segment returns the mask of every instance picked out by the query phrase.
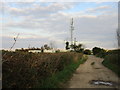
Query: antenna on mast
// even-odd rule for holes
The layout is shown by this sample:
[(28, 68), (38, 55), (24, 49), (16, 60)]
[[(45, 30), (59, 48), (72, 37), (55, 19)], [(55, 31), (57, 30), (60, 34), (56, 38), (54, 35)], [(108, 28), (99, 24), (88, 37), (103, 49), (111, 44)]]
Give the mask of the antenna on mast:
[(71, 30), (70, 28), (71, 32), (71, 45), (73, 45), (73, 34), (74, 26), (73, 17), (71, 20)]

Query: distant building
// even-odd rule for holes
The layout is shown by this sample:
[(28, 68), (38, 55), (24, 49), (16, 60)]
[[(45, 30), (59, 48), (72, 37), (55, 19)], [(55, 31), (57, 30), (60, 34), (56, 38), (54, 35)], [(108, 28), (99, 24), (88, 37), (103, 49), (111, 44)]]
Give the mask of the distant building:
[(37, 53), (41, 53), (41, 50), (28, 50), (28, 52)]
[(46, 49), (42, 52), (47, 53), (55, 53), (57, 51), (53, 49), (51, 50), (46, 50)]
[[(43, 52), (44, 53), (55, 53), (57, 51), (55, 50), (51, 49), (53, 50), (48, 50), (44, 49)], [(42, 50), (28, 50), (28, 52), (37, 53), (42, 53)]]
[(60, 52), (69, 52), (71, 50), (61, 49), (60, 48)]
[[(51, 49), (49, 50), (45, 49), (44, 48), (43, 53), (56, 53), (57, 51), (62, 52), (70, 52), (70, 50), (62, 49)], [(37, 53), (42, 53), (42, 50), (28, 50), (28, 52)]]

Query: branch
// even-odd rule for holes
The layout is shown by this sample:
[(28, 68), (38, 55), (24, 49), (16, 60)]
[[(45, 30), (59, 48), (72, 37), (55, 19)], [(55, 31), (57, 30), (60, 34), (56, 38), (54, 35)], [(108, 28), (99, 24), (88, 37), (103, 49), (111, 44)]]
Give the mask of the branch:
[(17, 36), (16, 37), (15, 39), (14, 37), (14, 41), (15, 41), (9, 51), (11, 51), (11, 50), (14, 46), (15, 45), (19, 35), (19, 32)]

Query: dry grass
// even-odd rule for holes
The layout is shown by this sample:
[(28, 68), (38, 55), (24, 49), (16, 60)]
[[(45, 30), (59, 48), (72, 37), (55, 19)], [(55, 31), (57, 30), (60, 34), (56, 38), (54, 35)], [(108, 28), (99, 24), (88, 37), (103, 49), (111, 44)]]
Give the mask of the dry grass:
[[(3, 61), (6, 61), (4, 62), (3, 63), (3, 88), (6, 87), (23, 87), (23, 88), (28, 87), (33, 87), (39, 82), (40, 85), (40, 80), (42, 80), (53, 75), (54, 74), (63, 70), (65, 66), (69, 65), (72, 62), (78, 62), (78, 60), (82, 58), (82, 54), (78, 53), (68, 52), (70, 53), (41, 53), (35, 54), (37, 53), (20, 52), (7, 52), (7, 54), (3, 57)], [(3, 53), (4, 55), (4, 52)]]

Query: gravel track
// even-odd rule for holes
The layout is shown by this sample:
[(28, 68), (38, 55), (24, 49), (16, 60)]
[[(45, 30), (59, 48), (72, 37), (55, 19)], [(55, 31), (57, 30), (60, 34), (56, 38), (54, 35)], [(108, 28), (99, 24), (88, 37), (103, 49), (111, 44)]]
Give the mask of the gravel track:
[[(120, 86), (119, 82), (120, 80), (116, 74), (104, 66), (103, 66), (101, 62), (103, 61), (103, 59), (95, 57), (96, 56), (90, 55), (89, 54), (88, 59), (84, 64), (81, 64), (73, 75), (73, 76), (66, 84), (66, 88), (120, 88), (119, 86)], [(117, 84), (113, 86), (99, 85), (90, 84), (90, 82), (93, 80), (97, 80), (108, 81), (116, 83)], [(94, 63), (94, 64), (91, 63), (95, 62)]]

